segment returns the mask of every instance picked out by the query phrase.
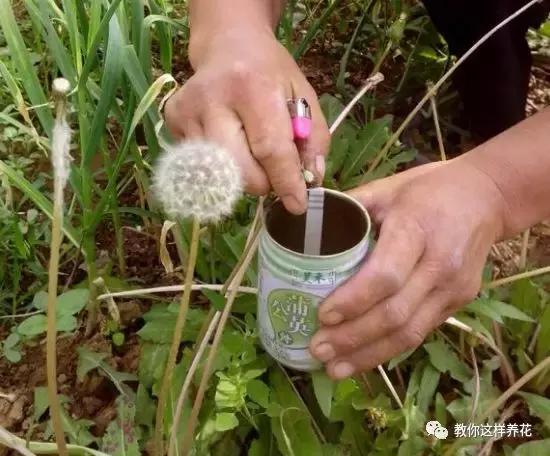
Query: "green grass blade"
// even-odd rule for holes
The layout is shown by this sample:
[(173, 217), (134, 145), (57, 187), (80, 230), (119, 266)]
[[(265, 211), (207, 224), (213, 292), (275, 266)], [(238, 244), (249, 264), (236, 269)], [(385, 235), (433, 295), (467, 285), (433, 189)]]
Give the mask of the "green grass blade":
[[(14, 185), (22, 192), (43, 212), (51, 219), (53, 218), (53, 204), (25, 178), (20, 174), (5, 163), (4, 161), (0, 160), (0, 173), (5, 174), (12, 183)], [(72, 243), (77, 247), (79, 247), (79, 234), (66, 220), (63, 225), (63, 232)]]
[[(151, 55), (151, 30), (153, 25), (159, 22), (164, 23), (176, 29), (186, 29), (186, 27), (183, 23), (162, 15), (153, 14), (146, 17), (143, 21), (140, 35), (141, 37), (138, 49), (140, 62), (145, 73), (148, 79), (152, 76), (150, 75), (152, 66)], [(171, 72), (171, 67), (170, 69), (164, 71)]]
[(99, 29), (101, 21), (102, 3), (98, 1), (92, 1), (90, 6), (89, 15), (89, 24), (88, 28), (87, 41), (86, 52), (88, 53), (92, 47), (95, 37)]
[(4, 79), (9, 90), (13, 98), (16, 108), (27, 124), (32, 132), (32, 136), (36, 138), (38, 135), (30, 118), (23, 96), (15, 79), (8, 69), (2, 61), (0, 61), (0, 73)]
[(95, 154), (101, 139), (104, 135), (106, 122), (112, 105), (116, 100), (116, 94), (120, 84), (123, 71), (122, 66), (122, 51), (124, 47), (122, 37), (117, 18), (113, 17), (110, 24), (106, 56), (101, 83), (101, 95), (97, 105), (90, 130), (89, 141), (84, 147), (83, 154), (83, 167), (89, 168), (92, 159)]
[[(132, 34), (132, 43), (134, 43), (134, 46), (138, 46), (141, 41), (141, 34), (142, 26), (144, 19), (144, 6), (142, 2), (130, 1), (132, 26), (131, 32)], [(139, 55), (141, 48), (140, 49), (139, 46), (136, 50)]]
[(72, 0), (62, 0), (63, 9), (66, 16), (67, 26), (73, 59), (77, 74), (80, 74), (82, 69), (82, 54), (81, 41), (77, 11), (76, 1)]
[(0, 23), (13, 63), (21, 77), (23, 86), (30, 101), (33, 105), (38, 106), (35, 110), (42, 126), (45, 132), (50, 136), (53, 126), (53, 117), (47, 104), (48, 100), (45, 95), (35, 69), (32, 63), (31, 58), (17, 24), (13, 11), (10, 0), (0, 0)]
[(326, 23), (334, 11), (339, 5), (341, 0), (333, 0), (331, 4), (324, 10), (322, 15), (309, 27), (306, 34), (300, 43), (296, 48), (293, 53), (293, 55), (296, 60), (302, 57), (304, 53), (308, 50), (309, 46)]
[[(164, 72), (169, 73), (172, 71), (172, 51), (173, 47), (172, 42), (172, 35), (170, 27), (166, 25), (162, 25), (158, 27), (160, 54), (161, 64)], [(166, 5), (164, 0), (151, 0), (149, 3), (150, 8), (153, 15), (160, 15), (166, 17)]]
[(52, 18), (48, 9), (45, 3), (40, 1), (37, 8), (35, 0), (25, 0), (25, 5), (29, 13), (34, 19), (38, 23), (42, 25), (40, 31), (46, 43), (51, 54), (64, 77), (70, 81), (73, 88), (76, 83), (76, 72), (71, 60), (70, 55), (67, 53), (66, 48), (60, 39), (53, 26)]
[[(92, 229), (98, 224), (116, 189), (118, 174), (126, 156), (133, 137), (134, 132), (137, 126), (147, 113), (151, 111), (156, 99), (167, 84), (175, 84), (176, 83), (171, 75), (165, 74), (158, 78), (145, 92), (138, 105), (131, 121), (128, 129), (125, 133), (125, 138), (122, 147), (118, 152), (114, 163), (109, 181), (100, 201), (95, 209), (91, 225)], [(131, 46), (126, 46), (127, 51)], [(160, 119), (157, 112), (156, 116)]]
[(97, 52), (104, 37), (108, 29), (110, 21), (120, 4), (122, 0), (114, 0), (101, 20), (101, 21), (93, 38), (88, 40), (91, 41), (82, 71), (80, 74), (79, 85), (79, 90), (84, 90), (89, 76), (97, 60)]

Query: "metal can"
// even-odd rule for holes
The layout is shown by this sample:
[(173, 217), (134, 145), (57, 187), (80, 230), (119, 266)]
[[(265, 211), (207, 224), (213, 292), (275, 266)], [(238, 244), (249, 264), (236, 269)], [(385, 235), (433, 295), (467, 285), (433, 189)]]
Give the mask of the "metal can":
[(324, 199), (322, 225), (321, 249), (319, 255), (304, 255), (305, 215), (295, 216), (286, 211), (279, 199), (265, 211), (264, 226), (260, 235), (259, 258), (258, 311), (257, 317), (260, 339), (265, 350), (274, 358), (284, 365), (298, 370), (309, 371), (319, 369), (322, 365), (309, 353), (309, 341), (318, 328), (317, 308), (326, 296), (357, 271), (367, 256), (371, 223), (368, 213), (356, 200), (345, 194), (334, 190), (323, 189)]

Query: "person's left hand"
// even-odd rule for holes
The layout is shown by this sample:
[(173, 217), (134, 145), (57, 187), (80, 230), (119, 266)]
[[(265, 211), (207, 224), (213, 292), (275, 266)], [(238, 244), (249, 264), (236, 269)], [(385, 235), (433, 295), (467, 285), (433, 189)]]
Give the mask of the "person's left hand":
[(405, 351), (419, 346), (430, 331), (439, 325), (461, 306), (475, 298), (481, 286), (482, 271), (491, 246), (502, 235), (506, 204), (496, 185), (488, 176), (462, 157), (445, 163), (425, 165), (357, 188), (349, 193), (366, 206), (374, 222), (380, 226), (379, 238), (373, 251), (359, 272), (331, 294), (320, 306), (318, 316), (321, 327), (311, 340), (310, 351), (315, 357), (326, 364), (327, 373), (334, 379), (341, 379), (374, 367)]

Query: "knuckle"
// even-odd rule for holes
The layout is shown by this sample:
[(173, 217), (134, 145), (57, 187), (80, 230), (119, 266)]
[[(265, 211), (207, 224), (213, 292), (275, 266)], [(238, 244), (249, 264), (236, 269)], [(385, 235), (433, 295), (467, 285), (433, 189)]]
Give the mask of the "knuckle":
[(363, 343), (362, 338), (360, 334), (354, 331), (347, 331), (342, 333), (340, 345), (350, 351), (354, 350), (360, 347)]
[(400, 336), (401, 343), (405, 351), (413, 349), (419, 346), (424, 342), (425, 336), (422, 332), (413, 326), (411, 326), (404, 329)]
[(385, 303), (386, 318), (384, 324), (387, 327), (385, 328), (390, 330), (402, 327), (407, 324), (408, 318), (407, 312), (405, 311), (405, 307), (402, 302), (394, 300), (390, 300)]
[(444, 276), (451, 277), (455, 276), (461, 272), (464, 266), (464, 255), (460, 252), (457, 251), (446, 254), (441, 260), (442, 266), (442, 271)]
[(392, 294), (398, 291), (402, 286), (404, 281), (402, 276), (397, 269), (390, 267), (385, 267), (384, 269), (380, 269), (377, 275), (377, 280), (381, 288), (383, 288), (387, 293)]
[(233, 83), (244, 84), (249, 82), (254, 79), (255, 72), (246, 61), (236, 60), (232, 62), (232, 63), (229, 69), (229, 80)]
[(250, 144), (254, 157), (261, 162), (271, 161), (278, 162), (288, 156), (290, 148), (267, 132), (257, 137), (249, 139)]

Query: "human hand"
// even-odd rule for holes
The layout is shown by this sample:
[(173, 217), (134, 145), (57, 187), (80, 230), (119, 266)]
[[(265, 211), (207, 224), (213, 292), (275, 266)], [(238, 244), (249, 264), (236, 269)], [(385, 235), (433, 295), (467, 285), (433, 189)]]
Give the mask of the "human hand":
[[(233, 31), (217, 36), (210, 36), (207, 44), (202, 43), (200, 51), (191, 53), (191, 61), (197, 73), (167, 101), (165, 109), (166, 126), (176, 138), (190, 138), (205, 137), (225, 146), (232, 154), (242, 171), (243, 181), (247, 192), (258, 195), (266, 194), (271, 187), (281, 198), (287, 210), (298, 215), (306, 210), (306, 187), (301, 171), (301, 162), (321, 182), (324, 172), (324, 156), (328, 150), (329, 138), (328, 129), (314, 91), (284, 47), (278, 43), (271, 31), (250, 26), (245, 30)], [(310, 105), (312, 116), (312, 131), (310, 137), (299, 144), (300, 152), (294, 141), (290, 117), (287, 107), (287, 99), (294, 96), (306, 98)]]
[(326, 364), (327, 373), (334, 379), (340, 379), (374, 367), (405, 351), (418, 347), (429, 332), (439, 325), (461, 306), (475, 298), (481, 286), (482, 271), (491, 245), (502, 236), (506, 205), (498, 188), (488, 176), (468, 162), (459, 158), (448, 162), (426, 165), (354, 189), (351, 194), (367, 207), (374, 222), (380, 226), (379, 238), (372, 253), (358, 273), (335, 291), (321, 304), (318, 314), (321, 327), (311, 340), (310, 349), (315, 357)]

